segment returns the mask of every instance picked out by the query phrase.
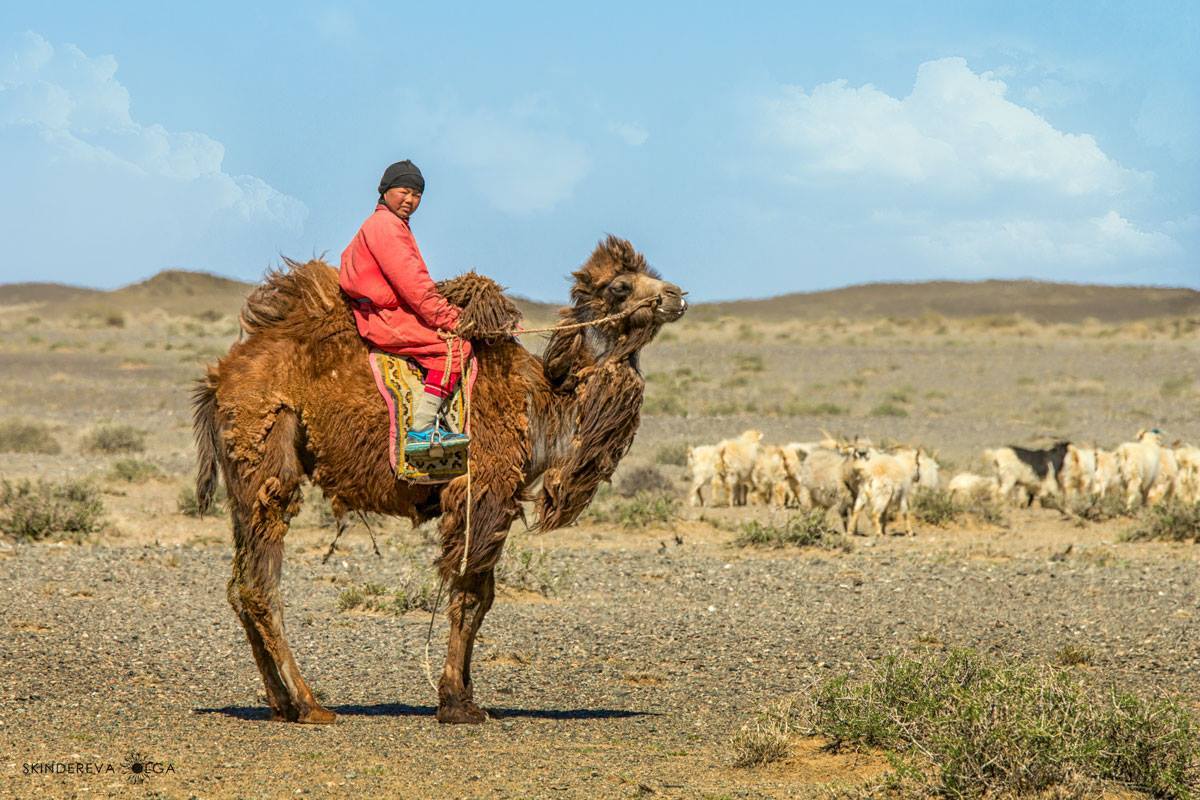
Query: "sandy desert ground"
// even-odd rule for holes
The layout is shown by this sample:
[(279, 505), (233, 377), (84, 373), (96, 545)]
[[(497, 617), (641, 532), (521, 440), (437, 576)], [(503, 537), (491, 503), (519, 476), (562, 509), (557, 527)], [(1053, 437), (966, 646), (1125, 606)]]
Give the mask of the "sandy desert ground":
[[(433, 532), (388, 519), (373, 522), (383, 557), (376, 557), (363, 525), (354, 524), (325, 564), (332, 529), (315, 492), (289, 534), (284, 583), (290, 638), (306, 675), (340, 720), (324, 728), (271, 724), (245, 635), (224, 600), (230, 553), (227, 516), (199, 518), (182, 513), (194, 467), (188, 400), (190, 381), (237, 336), (235, 311), (194, 316), (151, 303), (57, 316), (27, 297), (0, 309), (0, 419), (38, 422), (61, 448), (57, 454), (0, 452), (0, 479), (84, 480), (99, 490), (104, 520), (93, 534), (32, 541), (0, 537), (0, 797), (820, 797), (829, 785), (869, 782), (889, 769), (884, 754), (867, 750), (826, 751), (819, 740), (797, 736), (789, 756), (762, 767), (735, 767), (731, 739), (762, 707), (834, 674), (861, 675), (887, 654), (929, 654), (965, 647), (1007, 658), (1049, 664), (1074, 647), (1081, 681), (1111, 681), (1200, 710), (1200, 552), (1194, 544), (1121, 541), (1135, 519), (1079, 524), (1050, 509), (1008, 510), (1004, 526), (961, 520), (942, 527), (919, 523), (915, 538), (852, 536), (849, 549), (738, 547), (739, 525), (781, 518), (767, 509), (678, 508), (666, 519), (626, 527), (611, 510), (622, 499), (612, 491), (580, 525), (540, 537), (517, 529), (510, 540), (506, 578), (477, 646), (477, 697), (495, 718), (485, 726), (438, 726), (422, 662), (429, 614), (392, 599), (428, 591)], [(1171, 439), (1200, 442), (1197, 320), (1184, 318), (1056, 323), (1009, 315), (821, 320), (697, 310), (645, 351), (647, 389), (642, 431), (613, 485), (636, 468), (654, 468), (683, 498), (682, 448), (758, 427), (774, 442), (817, 438), (818, 430), (923, 444), (937, 451), (945, 474), (976, 468), (982, 447), (1064, 438), (1112, 445), (1156, 425)], [(124, 453), (88, 449), (96, 430), (115, 424), (141, 433), (141, 446)], [(27, 764), (94, 764), (100, 773), (31, 774)], [(436, 666), (444, 649), (444, 623), (439, 615), (430, 656)], [(151, 764), (142, 782), (131, 784), (130, 764)]]

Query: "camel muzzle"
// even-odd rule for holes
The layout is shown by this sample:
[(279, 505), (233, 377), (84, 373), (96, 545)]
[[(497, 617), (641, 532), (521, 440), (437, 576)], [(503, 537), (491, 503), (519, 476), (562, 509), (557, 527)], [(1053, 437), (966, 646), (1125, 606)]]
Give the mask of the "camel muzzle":
[(656, 316), (664, 322), (673, 322), (682, 317), (687, 310), (688, 304), (685, 298), (686, 293), (674, 284), (667, 284), (659, 296), (655, 311)]

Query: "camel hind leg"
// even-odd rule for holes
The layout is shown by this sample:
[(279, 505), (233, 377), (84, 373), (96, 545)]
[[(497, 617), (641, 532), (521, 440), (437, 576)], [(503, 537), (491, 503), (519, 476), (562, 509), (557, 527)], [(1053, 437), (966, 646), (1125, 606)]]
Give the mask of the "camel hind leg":
[(235, 550), (232, 575), (228, 589), (229, 600), (244, 627), (264, 682), (274, 719), (307, 723), (331, 723), (336, 716), (317, 702), (302, 676), (286, 639), (280, 583), (285, 536), (291, 516), (299, 509), (299, 486), (304, 474), (297, 450), (299, 423), (294, 412), (283, 408), (265, 438), (261, 462), (251, 469), (235, 463), (232, 468), (230, 496), (234, 518)]

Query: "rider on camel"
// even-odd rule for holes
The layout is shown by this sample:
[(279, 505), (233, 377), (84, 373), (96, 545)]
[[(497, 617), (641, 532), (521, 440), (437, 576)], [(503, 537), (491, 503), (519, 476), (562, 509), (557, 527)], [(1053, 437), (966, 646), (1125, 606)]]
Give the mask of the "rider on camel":
[(445, 400), (452, 395), (470, 359), (470, 344), (463, 340), (450, 347), (446, 338), (457, 330), (461, 311), (447, 301), (438, 291), (413, 237), (409, 220), (420, 204), (425, 184), (421, 171), (409, 160), (394, 163), (386, 169), (378, 187), (379, 198), (373, 214), (365, 221), (341, 257), (340, 286), (349, 299), (358, 332), (368, 343), (378, 349), (408, 358), (419, 364), (425, 374), (424, 391), (416, 401), (411, 426), (405, 442), (406, 455), (428, 452), (432, 443), (451, 451), (468, 445), (468, 436), (447, 430), (437, 422)]

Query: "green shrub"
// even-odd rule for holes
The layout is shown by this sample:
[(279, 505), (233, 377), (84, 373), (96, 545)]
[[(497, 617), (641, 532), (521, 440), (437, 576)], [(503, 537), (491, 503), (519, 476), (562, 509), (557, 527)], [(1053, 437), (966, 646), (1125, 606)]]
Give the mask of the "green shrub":
[(533, 592), (549, 597), (557, 595), (560, 590), (566, 586), (569, 573), (551, 564), (544, 550), (535, 550), (529, 547), (506, 547), (503, 557), (496, 567), (496, 581), (510, 587)]
[(919, 520), (925, 523), (937, 526), (943, 526), (957, 520), (964, 511), (962, 507), (947, 490), (923, 487), (918, 487), (914, 493), (910, 502), (910, 512)]
[(337, 605), (339, 611), (359, 610), (369, 612), (398, 615), (414, 610), (435, 611), (434, 605), (438, 588), (429, 577), (410, 580), (394, 590), (389, 590), (382, 585), (370, 582), (365, 583), (360, 587), (349, 587), (339, 594)]
[(1186, 504), (1173, 500), (1149, 508), (1144, 511), (1137, 526), (1123, 534), (1121, 538), (1125, 541), (1164, 541), (1200, 543), (1200, 503)]
[(1101, 522), (1130, 515), (1121, 496), (1116, 493), (1110, 493), (1103, 497), (1091, 496), (1073, 497), (1066, 505), (1065, 512), (1080, 521), (1093, 522)]
[(61, 447), (51, 434), (49, 427), (41, 423), (17, 420), (0, 421), (0, 452), (45, 454), (49, 455), (61, 452)]
[(963, 798), (1023, 796), (1084, 782), (1108, 782), (1161, 797), (1192, 798), (1200, 782), (1200, 724), (1185, 706), (1174, 699), (1146, 697), (1112, 686), (1087, 685), (1064, 667), (1008, 662), (967, 650), (945, 654), (887, 658), (860, 677), (838, 676), (815, 686), (793, 725), (831, 740), (832, 748), (847, 745), (885, 749), (897, 754), (901, 771), (915, 777), (933, 796)]
[(673, 482), (654, 466), (639, 466), (623, 472), (618, 479), (615, 485), (615, 490), (618, 495), (628, 498), (633, 497), (640, 493), (670, 494), (673, 490)]
[(761, 546), (779, 548), (787, 546), (812, 547), (848, 552), (853, 548), (848, 538), (828, 524), (824, 511), (813, 510), (806, 513), (794, 515), (787, 518), (782, 525), (765, 524), (755, 520), (742, 524), (734, 543), (739, 546)]
[(870, 412), (870, 416), (906, 417), (910, 414), (906, 409), (890, 401), (886, 401), (874, 407)]
[(594, 522), (619, 524), (627, 528), (637, 528), (671, 523), (677, 516), (679, 503), (678, 499), (671, 495), (660, 491), (642, 491), (629, 498), (613, 497), (609, 496), (594, 504), (587, 512), (587, 518)]
[(685, 442), (672, 442), (658, 447), (655, 454), (655, 462), (662, 465), (677, 466), (685, 466), (687, 462), (687, 455), (689, 447)]
[[(181, 488), (177, 496), (177, 511), (185, 516), (194, 517), (201, 516), (194, 484), (188, 483)], [(227, 496), (223, 483), (218, 483), (211, 507), (206, 513), (213, 516), (221, 516), (224, 512), (224, 506)]]
[(108, 474), (109, 478), (115, 481), (121, 481), (131, 483), (141, 483), (154, 478), (162, 477), (163, 473), (155, 464), (141, 459), (131, 458), (125, 458), (114, 462)]
[(3, 479), (0, 483), (0, 531), (15, 537), (33, 541), (45, 539), (55, 534), (73, 534), (76, 539), (100, 529), (104, 510), (96, 488), (87, 483), (78, 481), (59, 483), (22, 481), (16, 484)]
[(105, 453), (142, 452), (145, 447), (145, 433), (129, 425), (118, 424), (102, 426), (95, 429), (85, 437), (84, 446), (89, 451)]
[(642, 412), (648, 415), (662, 415), (685, 416), (687, 412), (687, 406), (675, 394), (649, 396), (642, 405)]

